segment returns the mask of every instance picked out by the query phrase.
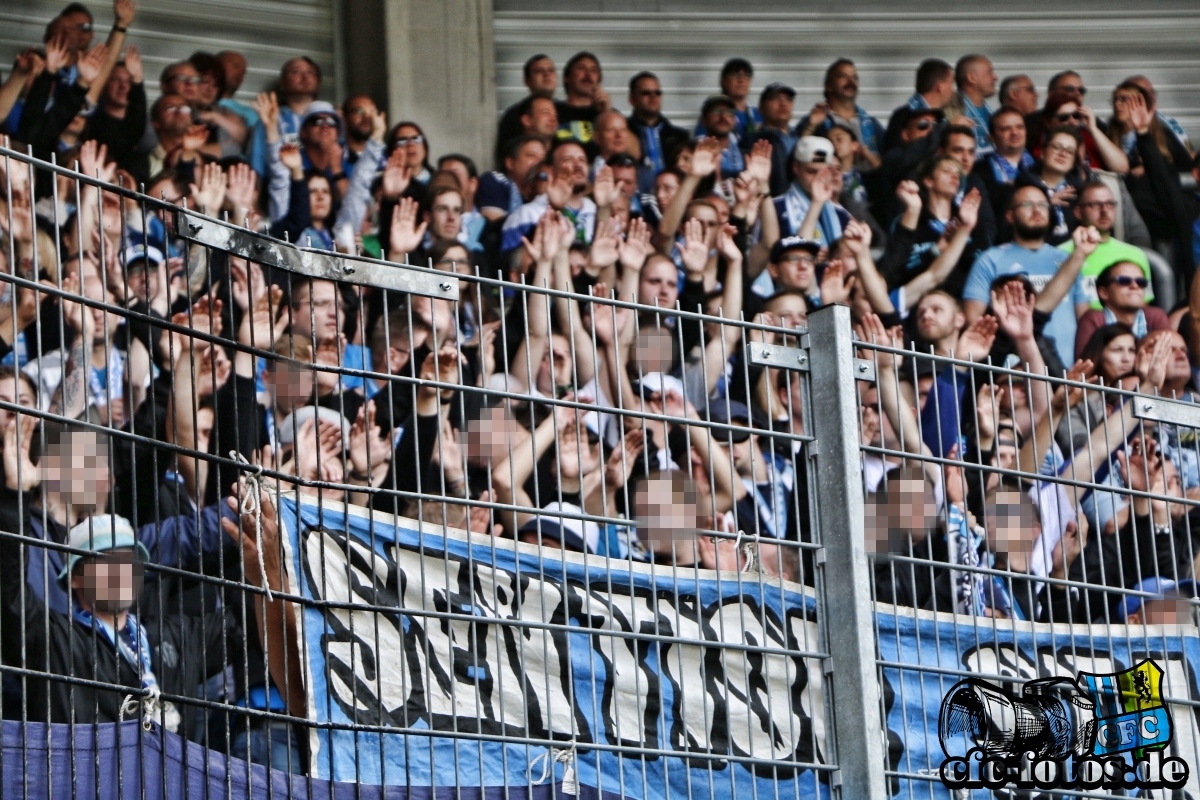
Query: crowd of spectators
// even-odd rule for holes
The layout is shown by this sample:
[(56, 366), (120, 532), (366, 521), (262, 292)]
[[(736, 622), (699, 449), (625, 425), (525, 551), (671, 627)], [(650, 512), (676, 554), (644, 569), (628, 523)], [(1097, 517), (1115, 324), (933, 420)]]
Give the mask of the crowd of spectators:
[[(879, 601), (965, 614), (1045, 621), (1162, 621), (1191, 585), (1200, 483), (1200, 450), (1193, 430), (1138, 421), (1118, 388), (1193, 401), (1200, 365), (1197, 162), (1183, 127), (1159, 109), (1151, 81), (1135, 74), (1111, 90), (1111, 111), (1090, 108), (1082, 76), (1068, 68), (1050, 79), (1043, 103), (1027, 75), (998, 76), (985, 55), (921, 62), (912, 97), (883, 123), (859, 106), (859, 74), (849, 58), (827, 68), (823, 99), (800, 116), (794, 87), (773, 82), (751, 97), (752, 63), (730, 58), (695, 120), (666, 120), (660, 79), (641, 71), (628, 82), (628, 116), (615, 109), (596, 55), (578, 52), (560, 68), (545, 54), (524, 64), (529, 96), (502, 112), (492, 164), (436, 150), (417, 121), (389, 122), (369, 96), (324, 102), (320, 67), (304, 55), (284, 62), (276, 86), (247, 105), (236, 98), (247, 64), (237, 52), (198, 53), (163, 70), (151, 105), (137, 48), (126, 41), (136, 6), (119, 0), (107, 42), (94, 45), (91, 11), (74, 2), (48, 25), (42, 46), (23, 51), (0, 87), (0, 119), (13, 147), (117, 185), (304, 246), (425, 265), (459, 275), (457, 302), (301, 277), (185, 241), (157, 205), (7, 159), (0, 208), (4, 293), (0, 308), (0, 413), (4, 481), (0, 529), (47, 542), (43, 550), (3, 538), (4, 664), (304, 716), (293, 610), (278, 600), (250, 602), (185, 573), (219, 574), (282, 590), (273, 503), (262, 495), (264, 531), (241, 513), (238, 458), (291, 478), (300, 491), (519, 541), (656, 564), (738, 570), (753, 556), (769, 574), (814, 585), (813, 542), (804, 398), (798, 373), (750, 364), (750, 340), (797, 347), (809, 313), (825, 304), (849, 305), (861, 339), (959, 359), (955, 364), (867, 348), (877, 380), (860, 384), (868, 535)], [(5, 673), (4, 715), (36, 720), (113, 721), (122, 715), (119, 693)], [(226, 729), (228, 751), (280, 766), (305, 745), (288, 724), (258, 715)], [(179, 730), (213, 743), (211, 718), (185, 704)], [(1093, 383), (1088, 392), (1029, 381), (1045, 374)], [(1145, 588), (1150, 577), (1162, 599), (1103, 590)], [(77, 628), (105, 633), (100, 657)], [(641, 303), (641, 310), (594, 301), (597, 296)], [(521, 283), (571, 294), (520, 292)]]

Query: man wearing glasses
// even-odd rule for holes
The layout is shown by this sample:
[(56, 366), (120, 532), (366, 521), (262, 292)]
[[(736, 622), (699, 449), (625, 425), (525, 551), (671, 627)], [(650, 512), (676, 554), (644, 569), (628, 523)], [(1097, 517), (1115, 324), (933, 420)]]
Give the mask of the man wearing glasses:
[(673, 124), (662, 115), (662, 91), (660, 81), (653, 73), (643, 71), (636, 74), (631, 80), (629, 86), (629, 101), (633, 112), (625, 119), (629, 129), (634, 135), (634, 141), (630, 143), (631, 154), (640, 161), (638, 171), (638, 192), (652, 194), (656, 175), (674, 165), (674, 156), (682, 145), (689, 141), (690, 137), (687, 131)]
[(1038, 295), (1034, 310), (1051, 316), (1044, 328), (1044, 335), (1054, 340), (1062, 364), (1074, 364), (1074, 346), (1077, 329), (1077, 319), (1090, 310), (1079, 273), (1085, 258), (1093, 252), (1101, 237), (1093, 227), (1080, 225), (1073, 233), (1074, 247), (1070, 254), (1045, 243), (1051, 226), (1049, 197), (1039, 186), (1025, 184), (1015, 190), (1006, 216), (1014, 231), (1014, 241), (983, 251), (976, 260), (963, 290), (964, 306), (968, 325), (980, 318), (987, 310), (993, 280), (1008, 275), (1026, 275)]
[[(1108, 185), (1098, 180), (1087, 182), (1080, 190), (1080, 199), (1073, 211), (1082, 225), (1095, 227), (1100, 236), (1100, 241), (1095, 250), (1085, 261), (1081, 272), (1084, 290), (1092, 310), (1102, 309), (1102, 302), (1097, 293), (1098, 276), (1108, 267), (1119, 262), (1130, 263), (1139, 267), (1144, 278), (1149, 282), (1152, 274), (1147, 257), (1140, 247), (1113, 237), (1118, 206), (1115, 196)], [(1128, 238), (1144, 240), (1148, 246), (1151, 240), (1144, 225), (1136, 215), (1128, 215), (1134, 217), (1136, 227), (1126, 218), (1125, 229)], [(1070, 254), (1074, 248), (1074, 240), (1068, 240), (1059, 247)], [(1152, 286), (1146, 285), (1144, 301), (1153, 301), (1154, 295)]]
[(1147, 304), (1149, 281), (1140, 264), (1122, 260), (1111, 264), (1104, 269), (1095, 280), (1094, 286), (1101, 305), (1099, 310), (1090, 310), (1080, 318), (1076, 338), (1076, 352), (1081, 353), (1097, 328), (1112, 324), (1122, 324), (1128, 327), (1139, 341), (1150, 333), (1159, 330), (1173, 330), (1169, 318), (1162, 309)]

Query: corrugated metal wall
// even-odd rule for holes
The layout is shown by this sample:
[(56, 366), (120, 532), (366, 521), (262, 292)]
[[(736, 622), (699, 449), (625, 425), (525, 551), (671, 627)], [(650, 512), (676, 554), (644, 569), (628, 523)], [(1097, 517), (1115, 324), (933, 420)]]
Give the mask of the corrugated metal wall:
[(938, 56), (952, 63), (964, 53), (981, 52), (990, 56), (1000, 77), (1022, 71), (1032, 76), (1043, 98), (1048, 77), (1064, 68), (1078, 69), (1090, 90), (1089, 103), (1105, 118), (1111, 113), (1110, 90), (1125, 77), (1139, 72), (1149, 76), (1158, 89), (1161, 108), (1179, 119), (1200, 140), (1200, 3), (1175, 0), (1068, 2), (962, 2), (886, 4), (878, 2), (797, 3), (762, 2), (575, 0), (565, 12), (565, 5), (526, 0), (494, 0), (498, 101), (501, 109), (525, 95), (521, 72), (526, 57), (545, 51), (561, 66), (577, 49), (591, 49), (602, 60), (605, 84), (618, 108), (628, 110), (627, 81), (640, 68), (655, 71), (663, 82), (665, 113), (678, 124), (694, 122), (703, 97), (716, 90), (719, 67), (729, 56), (746, 56), (756, 65), (753, 100), (763, 85), (776, 80), (788, 82), (800, 92), (795, 105), (798, 117), (820, 99), (824, 69), (834, 58), (845, 56), (855, 59), (861, 76), (861, 103), (882, 118), (912, 93), (915, 67), (925, 57)]
[[(151, 98), (158, 95), (158, 75), (167, 64), (186, 58), (196, 50), (216, 51), (230, 49), (242, 52), (248, 60), (247, 75), (238, 96), (247, 100), (276, 80), (282, 63), (295, 55), (310, 55), (323, 70), (322, 96), (332, 99), (335, 93), (334, 20), (334, 0), (141, 0), (128, 40), (140, 49), (146, 66), (146, 85)], [(40, 44), (45, 26), (66, 4), (66, 0), (4, 0), (0, 5), (0, 66), (6, 76), (16, 54), (32, 44)], [(88, 2), (96, 18), (96, 42), (104, 41), (113, 20), (110, 3)]]

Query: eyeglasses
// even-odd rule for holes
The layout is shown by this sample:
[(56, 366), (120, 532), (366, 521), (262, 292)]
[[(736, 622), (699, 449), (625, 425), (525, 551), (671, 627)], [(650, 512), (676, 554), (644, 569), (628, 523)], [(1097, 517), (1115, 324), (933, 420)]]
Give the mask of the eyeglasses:
[(176, 75), (169, 78), (169, 82), (180, 82), (186, 85), (199, 85), (201, 81), (200, 76), (194, 76)]
[(1149, 282), (1145, 277), (1117, 276), (1111, 281), (1119, 286), (1126, 287), (1134, 285), (1142, 289), (1148, 288)]
[(74, 27), (81, 32), (91, 32), (95, 29), (93, 23), (88, 22), (84, 22)]
[(1077, 112), (1065, 113), (1060, 113), (1055, 116), (1056, 122), (1065, 123), (1072, 120), (1079, 121), (1083, 119), (1081, 112), (1075, 111)]
[(726, 107), (720, 107), (712, 109), (708, 112), (710, 115), (721, 116), (735, 117), (736, 113), (734, 109)]
[(403, 137), (395, 139), (394, 142), (395, 146), (402, 147), (412, 144), (420, 144), (424, 142), (423, 136), (418, 134), (408, 137)]
[(812, 256), (795, 254), (791, 254), (782, 256), (779, 261), (780, 264), (795, 265), (803, 265), (811, 267), (815, 266), (815, 260)]
[(1097, 209), (1101, 208), (1113, 210), (1118, 206), (1115, 200), (1108, 200), (1106, 201), (1090, 201), (1085, 203), (1081, 203), (1080, 206), (1086, 209)]
[(188, 106), (185, 105), (181, 106), (176, 106), (168, 105), (163, 108), (164, 113), (177, 113), (189, 115), (192, 113), (192, 109)]
[(1039, 210), (1044, 212), (1048, 212), (1050, 208), (1049, 202), (1043, 201), (1026, 201), (1017, 204), (1012, 208), (1025, 211), (1032, 210)]
[(1047, 151), (1054, 151), (1062, 153), (1066, 155), (1074, 156), (1078, 152), (1077, 148), (1055, 142), (1047, 145), (1046, 147)]
[(660, 89), (654, 90), (647, 89), (642, 90), (638, 90), (638, 94), (644, 96), (662, 96), (664, 92)]
[(337, 122), (334, 118), (327, 116), (322, 116), (312, 120), (310, 124), (316, 127), (337, 127)]

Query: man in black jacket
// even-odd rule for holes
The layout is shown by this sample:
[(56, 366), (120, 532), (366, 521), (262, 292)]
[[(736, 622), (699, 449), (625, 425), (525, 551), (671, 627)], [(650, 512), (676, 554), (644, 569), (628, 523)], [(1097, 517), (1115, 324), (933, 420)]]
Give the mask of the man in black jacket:
[(798, 138), (790, 126), (796, 92), (792, 87), (782, 83), (771, 83), (765, 87), (760, 96), (759, 109), (762, 116), (762, 125), (756, 133), (739, 143), (745, 152), (749, 151), (758, 140), (767, 140), (772, 146), (772, 165), (769, 183), (771, 197), (777, 197), (786, 193), (791, 180), (790, 165)]
[(638, 192), (652, 194), (656, 175), (674, 165), (674, 159), (680, 148), (690, 140), (690, 134), (685, 130), (674, 125), (661, 114), (662, 102), (662, 89), (658, 79), (652, 72), (642, 71), (633, 76), (629, 85), (629, 101), (633, 111), (626, 119), (629, 130), (635, 135), (640, 153), (640, 163), (638, 171)]
[(139, 183), (149, 180), (149, 164), (148, 153), (138, 151), (138, 145), (144, 135), (147, 122), (147, 101), (143, 79), (143, 66), (136, 48), (129, 47), (125, 60), (117, 64), (105, 85), (99, 108), (89, 118), (81, 137), (84, 141), (95, 140), (106, 146), (108, 161), (115, 161), (119, 167), (130, 172)]

